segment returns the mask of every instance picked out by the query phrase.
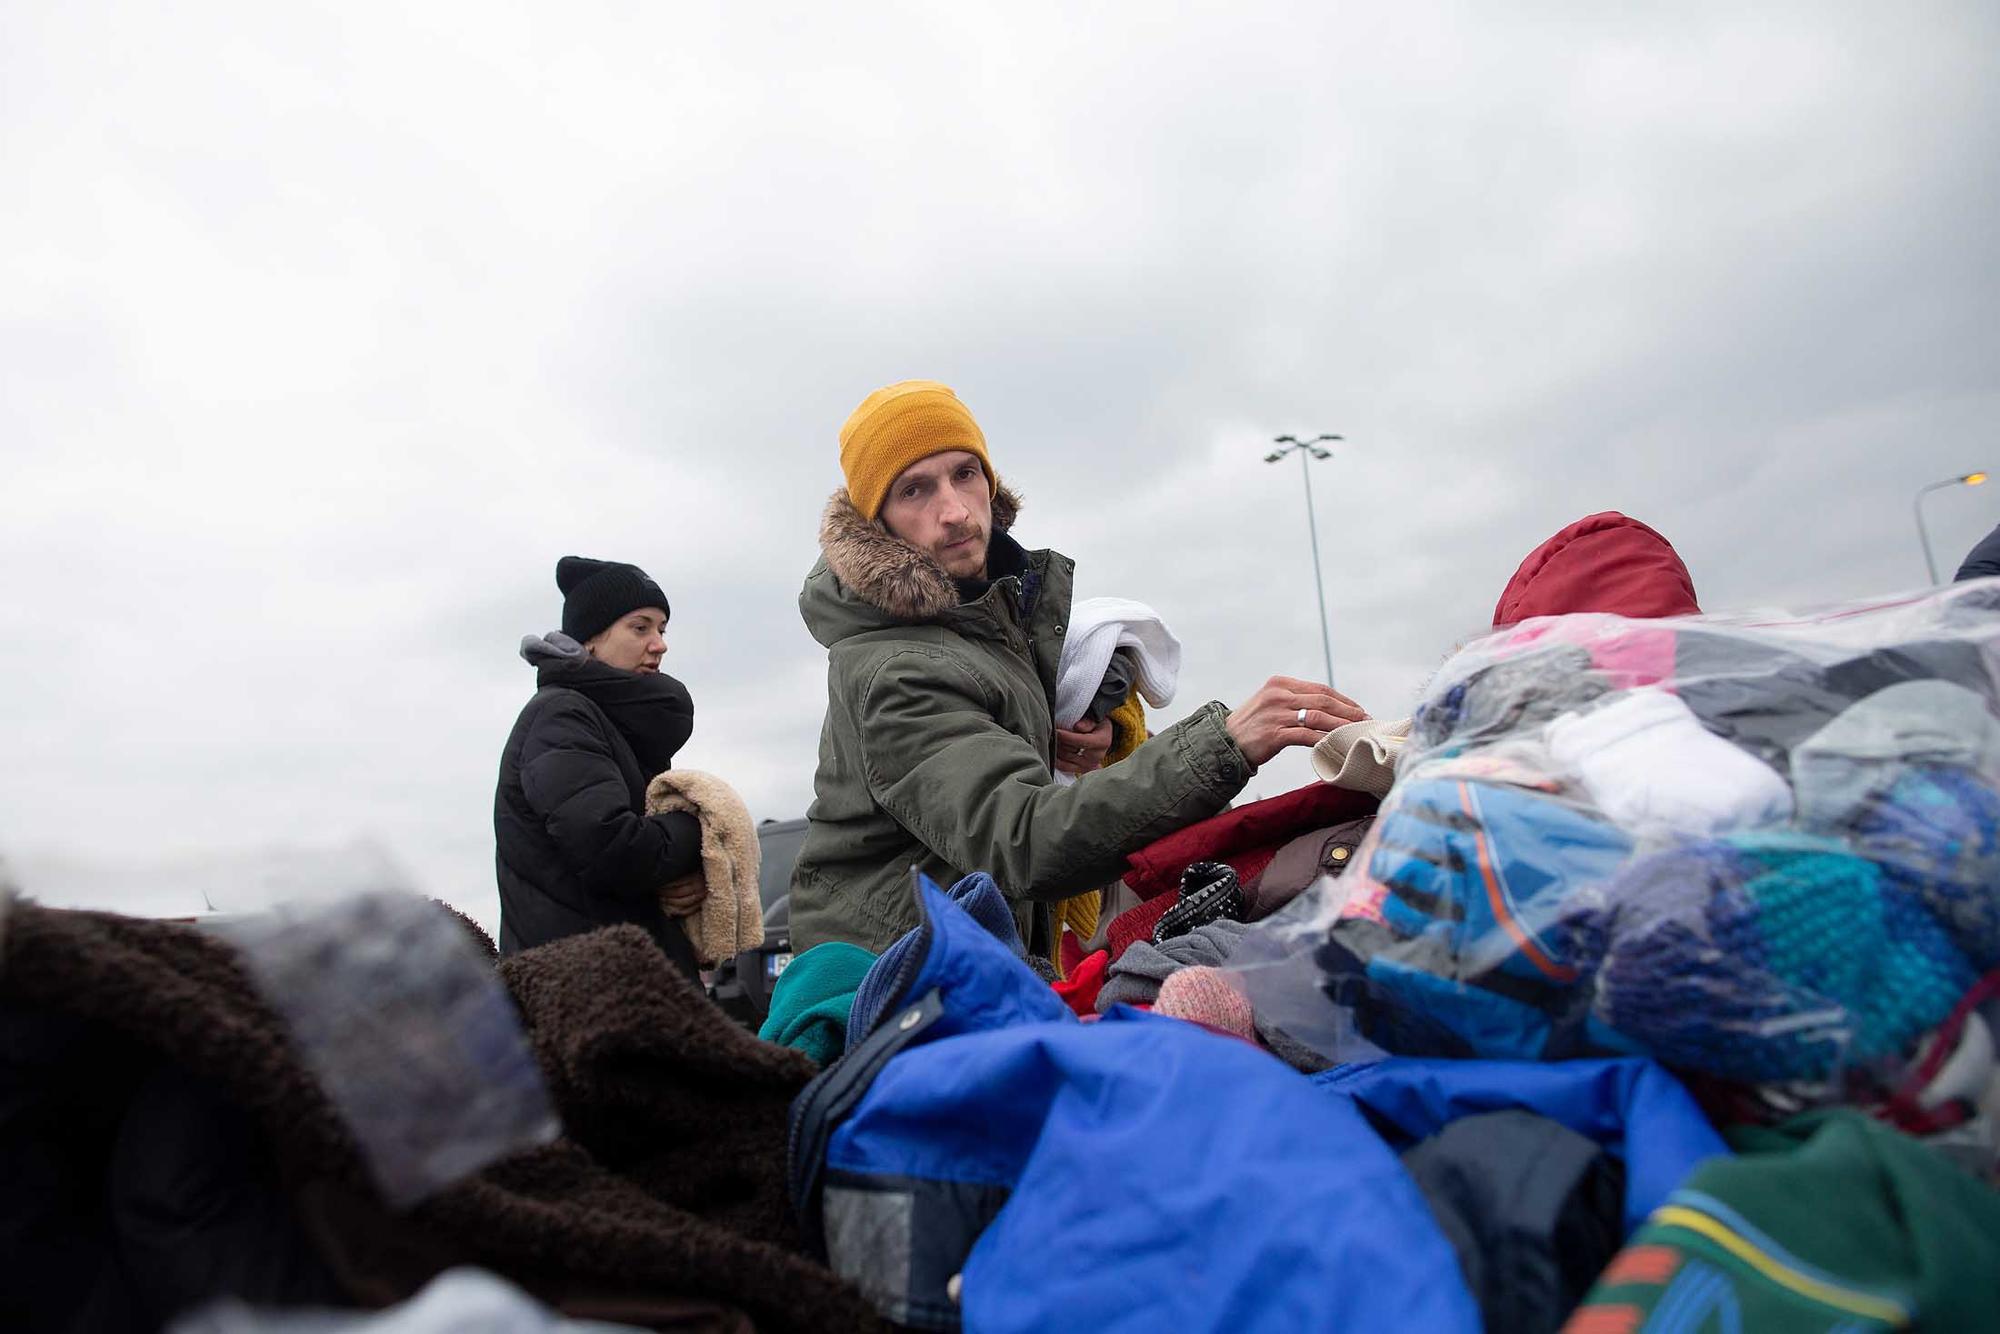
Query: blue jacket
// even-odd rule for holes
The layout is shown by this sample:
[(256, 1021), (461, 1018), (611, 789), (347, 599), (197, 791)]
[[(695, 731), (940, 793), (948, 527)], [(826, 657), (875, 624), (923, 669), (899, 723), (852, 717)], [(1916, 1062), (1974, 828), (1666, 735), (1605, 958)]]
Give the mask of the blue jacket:
[(1477, 1332), (1481, 1320), (1448, 1243), (1378, 1124), (1416, 1138), (1460, 1114), (1510, 1105), (1542, 1112), (1616, 1149), (1631, 1133), (1628, 1217), (1644, 1216), (1698, 1159), (1724, 1150), (1683, 1091), (1658, 1069), (1635, 1061), (1592, 1061), (1566, 1066), (1393, 1060), (1309, 1079), (1249, 1044), (1119, 1006), (1104, 1021), (1082, 1025), (1009, 950), (927, 880), (917, 888), (922, 924), (872, 1035), (808, 1087), (793, 1109), (793, 1193), (810, 1237), (890, 1318), (922, 1328), (986, 1331), (1414, 1328)]
[(1625, 1058), (1542, 1062), (1393, 1058), (1374, 1063), (1339, 1067), (1312, 1078), (1319, 1087), (1362, 1104), (1374, 1124), (1398, 1151), (1435, 1133), (1458, 1117), (1515, 1108), (1545, 1116), (1600, 1144), (1624, 1160), (1626, 1167), (1625, 1228), (1632, 1232), (1705, 1159), (1730, 1152), (1675, 1077), (1651, 1061)]

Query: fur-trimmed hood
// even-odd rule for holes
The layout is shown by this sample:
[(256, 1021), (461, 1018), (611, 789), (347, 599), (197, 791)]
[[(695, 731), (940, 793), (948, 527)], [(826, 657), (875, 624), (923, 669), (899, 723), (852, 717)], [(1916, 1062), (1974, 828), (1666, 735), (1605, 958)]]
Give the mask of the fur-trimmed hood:
[[(889, 625), (935, 621), (960, 606), (958, 585), (934, 557), (863, 516), (843, 488), (835, 491), (824, 509), (819, 531), (822, 557), (808, 577), (801, 598), (801, 611), (816, 638), (827, 647), (852, 634)], [(992, 502), (992, 537), (1008, 533), (1018, 516), (1021, 498), (1004, 484), (998, 486)]]

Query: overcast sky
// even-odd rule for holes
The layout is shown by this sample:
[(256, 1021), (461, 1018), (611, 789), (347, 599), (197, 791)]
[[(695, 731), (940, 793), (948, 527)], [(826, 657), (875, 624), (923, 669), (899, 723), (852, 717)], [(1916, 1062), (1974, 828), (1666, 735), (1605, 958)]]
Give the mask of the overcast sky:
[[(998, 470), (1027, 497), (1018, 536), (1077, 557), (1079, 590), (1152, 602), (1186, 643), (1179, 716), (1211, 697), (1237, 703), (1271, 673), (1322, 670), (1299, 468), (1260, 462), (1274, 433), (1341, 432), (1335, 460), (1314, 466), (1338, 684), (1380, 715), (1403, 712), (1446, 649), (1481, 628), (1516, 561), (1569, 519), (1615, 507), (1656, 525), (1680, 546), (1708, 608), (1852, 599), (1923, 582), (1910, 499), (1919, 485), (2000, 460), (2000, 12), (1991, 4), (1579, 4), (879, 5), (159, 5), (11, 0), (0, 12), (0, 728), (0, 852), (48, 899), (164, 912), (280, 848), (305, 864), (387, 855), (421, 887), (493, 921), (491, 796), (500, 747), (533, 682), (516, 642), (559, 621), (553, 562), (569, 552), (641, 563), (673, 599), (668, 665), (694, 692), (698, 727), (681, 762), (727, 777), (761, 818), (804, 813), (824, 701), (824, 658), (796, 614), (845, 414), (873, 387), (910, 376), (952, 383), (983, 424)], [(2000, 518), (2000, 486), (1934, 493), (1926, 508), (1944, 569)], [(1295, 755), (1252, 784), (1266, 796), (1308, 779)]]

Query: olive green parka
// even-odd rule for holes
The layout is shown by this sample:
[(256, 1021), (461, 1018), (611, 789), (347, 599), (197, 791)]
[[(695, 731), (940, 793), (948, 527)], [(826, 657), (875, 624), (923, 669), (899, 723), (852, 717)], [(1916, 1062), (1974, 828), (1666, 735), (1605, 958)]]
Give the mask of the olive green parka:
[(828, 652), (828, 700), (808, 832), (791, 881), (790, 928), (795, 951), (836, 939), (880, 952), (918, 923), (910, 873), (916, 867), (944, 886), (973, 871), (988, 871), (1013, 904), (1022, 939), (1043, 956), (1052, 948), (1048, 902), (1108, 884), (1121, 874), (1128, 853), (1224, 808), (1254, 772), (1225, 729), (1226, 707), (1213, 702), (1148, 740), (1126, 759), (1067, 787), (1053, 783), (1054, 728), (1050, 706), (1071, 602), (1073, 562), (1053, 550), (1022, 551), (1010, 535), (1019, 499), (1003, 485), (995, 493), (989, 563), (996, 569), (1020, 568), (968, 601), (937, 560), (863, 517), (842, 489), (830, 499), (820, 527), (822, 557), (807, 577), (799, 601), (806, 626)]

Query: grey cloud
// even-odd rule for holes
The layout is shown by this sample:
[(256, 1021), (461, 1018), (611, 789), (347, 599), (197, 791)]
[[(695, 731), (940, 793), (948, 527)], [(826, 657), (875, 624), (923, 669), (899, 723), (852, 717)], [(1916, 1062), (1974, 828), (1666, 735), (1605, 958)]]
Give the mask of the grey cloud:
[[(0, 562), (0, 724), (32, 762), (0, 776), (0, 845), (40, 874), (95, 885), (83, 863), (374, 837), (430, 888), (491, 917), (490, 785), (502, 737), (532, 681), (512, 645), (556, 616), (551, 564), (568, 550), (639, 560), (673, 593), (672, 669), (694, 689), (700, 722), (686, 761), (730, 777), (758, 815), (798, 815), (809, 798), (824, 664), (794, 612), (844, 415), (871, 387), (914, 374), (958, 386), (1028, 504), (1021, 533), (1077, 555), (1084, 588), (1153, 600), (1189, 646), (1178, 715), (1209, 697), (1237, 700), (1273, 671), (1318, 672), (1319, 635), (1296, 464), (1261, 464), (1271, 434), (1334, 429), (1350, 438), (1315, 471), (1340, 684), (1380, 713), (1402, 711), (1445, 649), (1482, 627), (1514, 562), (1556, 527), (1603, 507), (1636, 513), (1680, 545), (1710, 606), (1845, 599), (1916, 583), (1921, 571), (1908, 499), (1923, 482), (1996, 463), (2000, 194), (1990, 6), (1688, 5), (1657, 16), (1598, 6), (1356, 8), (1256, 3), (1200, 15), (1137, 8), (868, 6), (791, 15), (573, 5), (561, 17), (466, 8), (15, 6), (0, 53), (0, 127), (23, 204), (0, 219)], [(1945, 491), (1928, 508), (1947, 568), (2000, 514), (1995, 492)], [(1309, 776), (1295, 756), (1259, 777), (1266, 794)]]

